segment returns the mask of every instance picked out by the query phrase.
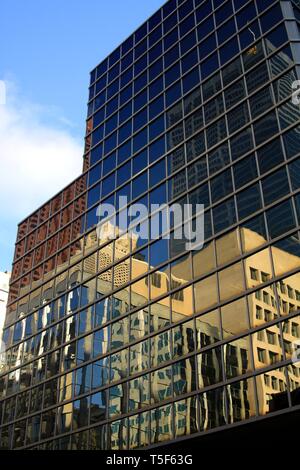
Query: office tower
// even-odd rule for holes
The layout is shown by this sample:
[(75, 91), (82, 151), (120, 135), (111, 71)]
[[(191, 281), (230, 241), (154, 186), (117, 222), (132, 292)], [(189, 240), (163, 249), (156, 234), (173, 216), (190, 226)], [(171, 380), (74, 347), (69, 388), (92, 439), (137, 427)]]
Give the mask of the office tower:
[[(300, 210), (300, 109), (293, 85), (300, 77), (300, 1), (256, 0), (170, 0), (91, 72), (83, 174), (19, 225), (3, 340), (6, 345), (7, 365), (0, 378), (1, 416), (1, 448), (74, 449), (131, 449), (148, 448), (197, 437), (199, 443), (210, 430), (216, 435), (238, 423), (246, 427), (252, 422), (294, 412), (299, 404), (300, 365), (295, 354), (300, 336), (300, 255), (299, 232)], [(132, 227), (125, 233), (113, 219), (97, 230), (99, 202), (114, 204), (121, 211), (119, 196), (126, 196), (130, 207), (133, 203), (204, 204), (205, 243), (201, 250), (186, 250), (186, 244), (172, 236), (149, 240)], [(147, 217), (138, 229), (147, 227)]]

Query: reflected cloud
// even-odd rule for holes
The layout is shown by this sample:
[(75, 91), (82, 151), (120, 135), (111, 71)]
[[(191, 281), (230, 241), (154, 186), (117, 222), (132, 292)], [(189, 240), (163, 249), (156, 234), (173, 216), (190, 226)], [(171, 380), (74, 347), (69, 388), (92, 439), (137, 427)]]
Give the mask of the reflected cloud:
[[(6, 82), (7, 94), (6, 104), (0, 107), (0, 159), (1, 163), (0, 182), (0, 201), (9, 201), (9, 204), (1, 204), (0, 215), (2, 222), (2, 226), (0, 234), (1, 245), (6, 238), (5, 233), (10, 232), (11, 225), (15, 228), (17, 222), (46, 200), (68, 182), (78, 175), (82, 168), (82, 147), (80, 142), (75, 138), (61, 121), (61, 115), (56, 118), (56, 126), (53, 118), (48, 122), (55, 110), (44, 108), (39, 105), (26, 100), (21, 94), (13, 82)], [(7, 252), (7, 247), (2, 251)], [(12, 261), (7, 259), (7, 263)]]

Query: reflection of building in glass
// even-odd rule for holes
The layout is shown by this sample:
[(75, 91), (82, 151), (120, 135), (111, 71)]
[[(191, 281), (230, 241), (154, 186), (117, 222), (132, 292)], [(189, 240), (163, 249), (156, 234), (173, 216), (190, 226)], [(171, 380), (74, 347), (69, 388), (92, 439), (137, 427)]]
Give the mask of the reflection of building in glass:
[(0, 339), (1, 341), (2, 333), (2, 328), (4, 323), (6, 310), (7, 298), (8, 300), (9, 283), (10, 273), (5, 272), (1, 272), (3, 273), (0, 273)]
[[(291, 84), (299, 75), (295, 53), (299, 13), (293, 2), (253, 2), (245, 7), (236, 1), (214, 9), (213, 2), (183, 2), (169, 1), (91, 73), (91, 80), (83, 174), (19, 225), (3, 338), (7, 349), (6, 363), (0, 375), (0, 448), (77, 449), (135, 449), (198, 434), (239, 422), (274, 415), (299, 404), (300, 364), (292, 361), (295, 341), (300, 340), (300, 265), (299, 220), (300, 216), (299, 109), (291, 104)], [(187, 252), (184, 241), (173, 237), (145, 240), (132, 227), (124, 234), (110, 221), (96, 234), (98, 202), (118, 204), (119, 196), (127, 196), (129, 203), (180, 203), (204, 204), (205, 240), (203, 250)], [(147, 218), (139, 226), (151, 230)], [(178, 26), (173, 13), (178, 8)], [(117, 239), (108, 237), (113, 230)], [(220, 52), (215, 52), (217, 39)]]

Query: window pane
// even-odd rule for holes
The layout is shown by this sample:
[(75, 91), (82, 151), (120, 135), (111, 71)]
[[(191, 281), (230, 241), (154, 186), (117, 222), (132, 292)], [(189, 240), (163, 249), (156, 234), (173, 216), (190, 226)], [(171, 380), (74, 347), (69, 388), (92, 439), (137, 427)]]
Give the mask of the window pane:
[(239, 262), (219, 272), (219, 276), (220, 300), (223, 301), (233, 296), (239, 295), (244, 292), (245, 288), (244, 279), (244, 275), (243, 266), (241, 262)]
[(195, 359), (193, 356), (188, 359), (175, 363), (172, 368), (173, 378), (173, 385), (174, 395), (177, 396), (190, 392), (194, 391), (196, 388), (196, 380)]
[(293, 210), (291, 200), (289, 200), (267, 211), (267, 218), (269, 230), (270, 237), (274, 238), (282, 234), (295, 227), (295, 222)]
[(222, 321), (223, 337), (226, 338), (237, 335), (243, 332), (246, 332), (249, 328), (249, 324), (247, 307), (246, 298), (242, 298), (226, 305), (221, 308), (221, 315)]
[(228, 379), (243, 375), (252, 370), (253, 370), (250, 345), (250, 341), (249, 337), (245, 337), (228, 344), (227, 343), (224, 349), (225, 363), (225, 372)]
[(260, 172), (262, 174), (269, 170), (280, 163), (284, 160), (283, 152), (282, 149), (280, 139), (275, 139), (257, 151), (258, 161)]
[(227, 391), (231, 405), (228, 418), (230, 423), (237, 422), (243, 420), (248, 419), (256, 415), (256, 404), (255, 383), (253, 378), (241, 381), (227, 386)]
[(254, 124), (254, 132), (257, 145), (261, 144), (262, 143), (266, 140), (273, 136), (273, 135), (279, 131), (276, 116), (277, 115), (273, 112), (272, 112)]
[(258, 92), (252, 97), (250, 99), (250, 105), (252, 117), (253, 119), (261, 114), (273, 105), (273, 101), (271, 93), (271, 89), (268, 87)]
[(200, 389), (207, 386), (215, 384), (223, 380), (222, 365), (222, 347), (216, 347), (200, 354), (197, 356), (198, 368), (198, 381)]
[(216, 275), (213, 275), (198, 282), (194, 286), (195, 310), (196, 313), (198, 313), (205, 310), (211, 307), (216, 304), (218, 300), (217, 285), (217, 280)]
[(175, 415), (175, 437), (179, 437), (185, 435), (193, 434), (199, 430), (198, 423), (198, 417), (197, 413), (198, 407), (198, 402), (197, 397), (192, 397), (181, 401), (176, 402), (174, 411)]
[(227, 416), (226, 417), (225, 393), (223, 388), (218, 388), (199, 395), (200, 409), (200, 429), (205, 430), (212, 429), (219, 426), (223, 426), (226, 422)]
[(231, 171), (230, 169), (226, 171), (225, 171), (218, 176), (211, 180), (211, 187), (212, 203), (216, 202), (220, 199), (231, 193), (233, 191), (232, 180)]
[(236, 222), (236, 215), (234, 202), (233, 197), (227, 201), (219, 205), (213, 209), (214, 229), (216, 234), (223, 230), (232, 225)]
[(252, 154), (242, 160), (233, 167), (234, 174), (235, 188), (238, 189), (249, 182), (257, 177), (257, 168), (256, 164), (255, 155)]
[(277, 171), (271, 175), (267, 177), (262, 180), (262, 185), (265, 204), (269, 204), (284, 196), (290, 192), (287, 172), (285, 168)]
[(219, 310), (214, 310), (210, 312), (200, 316), (195, 319), (196, 333), (196, 348), (199, 350), (203, 348), (213, 344), (221, 340), (221, 330)]
[(242, 219), (250, 215), (258, 210), (262, 208), (262, 204), (260, 191), (259, 184), (256, 184), (246, 189), (237, 194), (237, 202), (239, 219)]

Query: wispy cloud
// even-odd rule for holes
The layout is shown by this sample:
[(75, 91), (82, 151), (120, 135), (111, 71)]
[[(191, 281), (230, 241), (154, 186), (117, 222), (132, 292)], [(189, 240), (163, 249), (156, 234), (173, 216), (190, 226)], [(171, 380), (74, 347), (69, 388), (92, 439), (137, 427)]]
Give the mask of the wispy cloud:
[(29, 102), (21, 97), (13, 83), (7, 83), (7, 89), (6, 104), (0, 106), (0, 270), (7, 266), (2, 266), (3, 258), (7, 264), (7, 252), (10, 252), (9, 248), (15, 241), (6, 239), (15, 233), (17, 223), (80, 174), (82, 167), (82, 142), (71, 135), (61, 114), (57, 114), (57, 123), (47, 121), (48, 112), (53, 116), (53, 108), (47, 109), (35, 103)]

